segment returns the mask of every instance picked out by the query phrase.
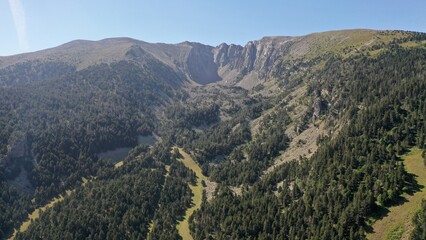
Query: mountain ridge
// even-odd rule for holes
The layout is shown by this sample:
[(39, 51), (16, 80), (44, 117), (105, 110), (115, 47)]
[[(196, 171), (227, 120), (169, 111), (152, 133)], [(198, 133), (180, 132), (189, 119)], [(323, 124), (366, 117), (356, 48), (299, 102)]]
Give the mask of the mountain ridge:
[(235, 85), (250, 89), (270, 77), (270, 73), (279, 60), (283, 58), (293, 59), (304, 58), (314, 58), (325, 52), (340, 52), (350, 47), (359, 48), (389, 41), (386, 36), (391, 34), (393, 39), (405, 36), (408, 32), (396, 31), (381, 31), (365, 29), (355, 29), (349, 30), (333, 31), (314, 33), (303, 36), (267, 36), (257, 40), (249, 41), (245, 46), (222, 43), (215, 47), (200, 43), (187, 41), (175, 44), (157, 43), (150, 43), (135, 39), (123, 37), (117, 38), (108, 38), (97, 41), (83, 40), (76, 40), (51, 48), (35, 52), (4, 57), (0, 57), (0, 70), (17, 64), (31, 61), (52, 62), (61, 62), (81, 70), (93, 65), (104, 63), (108, 64), (124, 60), (132, 60), (137, 62), (140, 58), (139, 54), (147, 54), (163, 63), (183, 75), (196, 84), (207, 84), (217, 82), (222, 82), (229, 85)]

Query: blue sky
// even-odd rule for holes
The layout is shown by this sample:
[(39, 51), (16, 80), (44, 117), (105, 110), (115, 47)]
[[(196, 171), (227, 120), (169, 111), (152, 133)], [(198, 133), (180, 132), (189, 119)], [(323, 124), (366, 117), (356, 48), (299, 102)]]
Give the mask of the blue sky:
[(244, 45), (247, 41), (259, 39), (265, 36), (294, 36), (330, 30), (359, 28), (382, 29), (396, 29), (426, 32), (426, 0), (359, 0), (355, 1), (339, 0), (291, 0), (262, 0), (253, 1), (221, 0), (164, 0), (160, 1), (134, 0), (113, 1), (109, 0), (43, 0), (39, 1), (29, 0), (0, 0), (0, 56), (38, 50), (53, 47), (77, 39), (98, 40), (111, 37), (130, 37), (150, 42), (178, 43), (187, 40), (213, 45), (217, 45), (223, 42)]

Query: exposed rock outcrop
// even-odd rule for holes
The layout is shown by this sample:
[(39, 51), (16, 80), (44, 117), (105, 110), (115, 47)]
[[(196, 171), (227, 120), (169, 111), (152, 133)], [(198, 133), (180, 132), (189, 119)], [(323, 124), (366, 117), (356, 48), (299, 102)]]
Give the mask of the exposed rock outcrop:
[[(53, 68), (55, 75), (61, 74), (65, 75), (71, 71), (84, 69), (93, 65), (104, 63), (108, 64), (119, 61), (128, 60), (138, 62), (142, 65), (149, 60), (152, 63), (162, 63), (177, 73), (181, 77), (174, 79), (179, 82), (176, 86), (182, 86), (188, 83), (207, 84), (219, 81), (224, 84), (241, 86), (245, 88), (251, 88), (266, 81), (274, 76), (273, 72), (283, 68), (277, 67), (283, 59), (302, 58), (306, 57), (313, 58), (328, 52), (334, 53), (360, 49), (382, 41), (380, 37), (388, 34), (384, 31), (359, 30), (338, 31), (318, 33), (297, 37), (265, 37), (256, 41), (250, 41), (244, 46), (223, 43), (216, 47), (190, 42), (185, 42), (177, 44), (150, 43), (128, 38), (114, 38), (97, 41), (88, 41), (78, 40), (53, 48), (41, 51), (0, 58), (0, 71), (18, 64), (26, 64), (30, 68), (40, 68), (50, 62), (49, 69)], [(40, 75), (42, 80), (49, 76), (42, 71), (35, 71), (31, 79)], [(40, 63), (40, 65), (29, 64), (34, 62)], [(62, 66), (62, 70), (57, 70), (58, 66)]]
[(237, 61), (240, 57), (241, 56), (244, 49), (242, 46), (233, 44), (229, 45), (225, 43), (223, 43), (213, 49), (213, 54), (214, 60), (213, 58), (214, 63), (218, 65), (219, 69), (224, 67), (229, 66), (232, 68), (237, 68)]
[(218, 74), (218, 65), (214, 62), (214, 58), (212, 50), (213, 48), (209, 46), (196, 43), (183, 43), (191, 46), (191, 49), (186, 60), (185, 65), (186, 72), (190, 79), (200, 84), (206, 84), (216, 82), (221, 80), (221, 78)]
[(279, 59), (288, 52), (292, 44), (294, 38), (290, 37), (266, 37), (258, 41), (249, 41), (244, 47), (237, 45), (228, 45), (224, 43), (213, 49), (214, 61), (218, 66), (220, 76), (228, 83), (238, 84), (244, 87), (248, 88), (246, 83), (251, 82), (249, 85), (256, 85), (267, 78), (271, 70)]

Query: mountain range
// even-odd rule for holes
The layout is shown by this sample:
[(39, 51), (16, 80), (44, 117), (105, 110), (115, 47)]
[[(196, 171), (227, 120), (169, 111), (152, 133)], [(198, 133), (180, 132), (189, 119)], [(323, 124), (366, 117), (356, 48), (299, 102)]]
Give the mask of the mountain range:
[[(0, 58), (0, 239), (12, 236), (21, 239), (186, 239), (179, 224), (186, 221), (190, 238), (200, 239), (365, 239), (367, 234), (375, 231), (373, 223), (385, 217), (379, 214), (395, 203), (406, 191), (423, 192), (414, 188), (415, 182), (404, 168), (402, 155), (417, 148), (425, 150), (426, 136), (426, 33), (356, 29), (318, 33), (295, 37), (267, 37), (249, 42), (244, 46), (223, 43), (215, 47), (192, 42), (174, 44), (150, 43), (128, 38), (113, 38), (96, 41), (77, 40), (50, 49)], [(22, 230), (26, 219), (61, 194), (65, 196)], [(421, 234), (421, 222), (413, 228), (403, 230), (403, 234)], [(194, 198), (197, 188), (204, 193), (198, 206)], [(189, 168), (186, 162), (190, 157), (198, 167)], [(193, 204), (198, 207), (187, 217), (186, 212)]]
[[(315, 58), (322, 54), (333, 53), (340, 53), (349, 54), (365, 50), (372, 46), (388, 43), (395, 38), (402, 38), (410, 35), (406, 32), (363, 30), (347, 30), (312, 34), (300, 37), (265, 37), (260, 40), (248, 42), (244, 47), (239, 45), (223, 43), (215, 47), (192, 42), (186, 42), (175, 44), (149, 43), (128, 38), (117, 38), (92, 41), (76, 40), (54, 48), (36, 52), (0, 58), (0, 69), (9, 69), (25, 63), (42, 64), (62, 64), (70, 69), (81, 70), (97, 64), (130, 61), (143, 65), (145, 61), (156, 61), (172, 69), (177, 73), (183, 76), (192, 83), (201, 84), (207, 84), (221, 81), (227, 84), (250, 88), (271, 76), (277, 67), (278, 61), (285, 59), (304, 59)], [(38, 77), (44, 77), (42, 72)]]

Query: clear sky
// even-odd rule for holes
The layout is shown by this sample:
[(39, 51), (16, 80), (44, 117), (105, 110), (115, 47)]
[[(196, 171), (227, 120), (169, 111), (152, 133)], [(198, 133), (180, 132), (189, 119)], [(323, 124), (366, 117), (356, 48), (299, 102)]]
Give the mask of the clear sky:
[(0, 56), (49, 48), (77, 39), (98, 40), (111, 37), (129, 37), (150, 42), (178, 43), (187, 40), (213, 45), (217, 45), (223, 42), (244, 45), (247, 41), (259, 39), (265, 36), (296, 36), (321, 31), (356, 28), (408, 30), (426, 32), (426, 0), (263, 0), (114, 0), (0, 0)]

